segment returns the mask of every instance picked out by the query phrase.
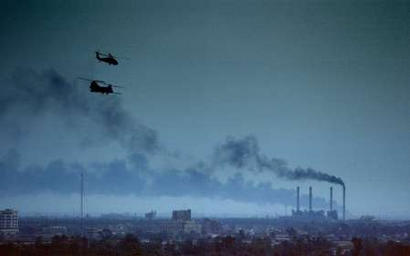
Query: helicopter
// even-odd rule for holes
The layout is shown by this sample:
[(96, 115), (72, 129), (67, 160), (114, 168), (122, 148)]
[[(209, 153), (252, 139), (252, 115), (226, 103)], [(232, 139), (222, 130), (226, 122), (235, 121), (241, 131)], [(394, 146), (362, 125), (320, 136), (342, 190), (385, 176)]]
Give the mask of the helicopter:
[(108, 63), (110, 65), (118, 65), (118, 62), (112, 54), (111, 56), (111, 53), (106, 54), (98, 51), (96, 51), (96, 58), (100, 61)]
[[(112, 94), (120, 95), (122, 93), (116, 92), (115, 92), (113, 88), (123, 88), (123, 87), (116, 85), (110, 84), (104, 81), (100, 80), (95, 80), (79, 77), (78, 79), (91, 82), (90, 83), (90, 87), (89, 85), (90, 92), (96, 93), (107, 94), (105, 95)], [(100, 85), (100, 84), (104, 84), (105, 85)]]

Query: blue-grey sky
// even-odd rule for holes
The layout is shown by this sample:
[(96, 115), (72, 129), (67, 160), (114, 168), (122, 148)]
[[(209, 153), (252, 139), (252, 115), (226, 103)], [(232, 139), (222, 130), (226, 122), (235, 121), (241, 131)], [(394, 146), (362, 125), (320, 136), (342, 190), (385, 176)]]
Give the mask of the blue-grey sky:
[[(284, 213), (283, 202), (293, 200), (287, 193), (299, 184), (304, 192), (312, 184), (320, 207), (327, 198), (329, 184), (307, 180), (298, 182), (279, 178), (268, 172), (255, 172), (220, 166), (211, 171), (197, 168), (199, 162), (210, 163), (216, 147), (226, 141), (226, 137), (244, 138), (249, 135), (257, 139), (262, 155), (286, 160), (290, 168), (310, 168), (342, 178), (346, 182), (348, 211), (353, 215), (372, 214), (379, 216), (410, 217), (410, 75), (410, 4), (406, 1), (222, 1), (3, 1), (0, 9), (1, 53), (0, 76), (5, 93), (0, 98), (2, 133), (2, 166), (10, 173), (51, 171), (48, 181), (33, 187), (33, 194), (16, 189), (16, 196), (0, 197), (0, 207), (15, 207), (27, 212), (76, 212), (76, 198), (71, 189), (56, 192), (52, 187), (55, 162), (62, 161), (69, 173), (83, 168), (94, 174), (100, 170), (95, 165), (111, 166), (109, 170), (120, 168), (119, 172), (156, 172), (155, 176), (135, 178), (135, 182), (163, 182), (168, 177), (170, 188), (158, 193), (162, 183), (143, 192), (125, 193), (90, 185), (88, 211), (95, 213), (113, 211), (143, 212), (154, 207), (166, 212), (175, 207), (190, 207), (199, 214), (271, 215)], [(221, 188), (239, 171), (244, 180), (269, 183), (279, 200), (268, 201), (264, 188), (254, 189), (255, 195), (246, 199), (237, 195), (225, 195), (230, 189)], [(74, 79), (78, 76), (102, 79), (125, 86), (122, 96), (116, 98), (90, 94), (86, 84)], [(98, 63), (94, 57), (96, 48), (126, 58), (119, 59), (120, 65), (114, 67)], [(192, 166), (207, 173), (207, 177), (186, 178), (173, 181)], [(186, 195), (173, 191), (172, 186), (200, 179), (207, 185), (186, 187)], [(114, 180), (107, 187), (115, 187), (126, 182), (128, 175)], [(26, 175), (14, 176), (27, 182), (43, 182), (33, 174), (31, 180)], [(213, 195), (205, 192), (208, 185), (221, 193)], [(55, 201), (55, 208), (44, 204), (45, 199)], [(339, 203), (341, 194), (338, 187), (334, 195)], [(142, 158), (133, 162), (136, 153)], [(136, 131), (137, 141), (130, 133)], [(244, 186), (243, 195), (249, 194)]]

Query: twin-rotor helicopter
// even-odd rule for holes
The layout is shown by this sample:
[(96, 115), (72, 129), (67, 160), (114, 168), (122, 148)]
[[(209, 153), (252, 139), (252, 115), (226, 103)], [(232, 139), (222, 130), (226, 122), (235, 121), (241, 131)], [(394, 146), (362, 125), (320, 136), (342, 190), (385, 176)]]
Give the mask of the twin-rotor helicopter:
[(119, 95), (122, 93), (118, 92), (115, 92), (113, 88), (123, 88), (123, 87), (116, 85), (111, 84), (106, 82), (102, 80), (94, 80), (81, 77), (78, 77), (78, 79), (91, 82), (90, 83), (89, 89), (90, 87), (90, 92), (96, 93), (107, 94), (105, 95), (111, 94), (115, 94)]
[[(78, 77), (78, 79), (90, 82), (89, 88), (91, 93), (99, 93), (107, 95), (109, 94), (113, 94), (120, 95), (121, 93), (113, 90), (115, 89), (113, 88), (123, 88), (123, 87), (116, 85), (108, 83), (102, 80), (97, 80), (80, 77)], [(99, 62), (103, 62), (108, 64), (111, 65), (118, 65), (117, 57), (114, 56), (110, 53), (103, 53), (99, 51), (96, 51), (96, 58)]]

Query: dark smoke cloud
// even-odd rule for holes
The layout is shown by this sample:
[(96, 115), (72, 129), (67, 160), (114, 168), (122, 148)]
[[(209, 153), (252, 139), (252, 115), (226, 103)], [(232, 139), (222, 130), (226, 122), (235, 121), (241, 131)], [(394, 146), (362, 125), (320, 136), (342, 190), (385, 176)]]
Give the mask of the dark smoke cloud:
[(284, 178), (291, 180), (310, 180), (323, 181), (344, 186), (344, 182), (341, 178), (309, 168), (305, 169), (297, 168), (293, 170), (289, 168), (284, 160), (274, 158), (270, 159), (264, 155), (260, 153), (259, 146), (256, 138), (252, 136), (248, 136), (240, 139), (229, 137), (226, 139), (225, 143), (217, 147), (214, 156), (214, 166), (222, 166), (226, 164), (230, 165), (236, 168), (260, 171), (269, 171), (275, 174), (277, 177)]
[[(156, 131), (136, 121), (130, 113), (126, 111), (120, 103), (119, 97), (114, 97), (90, 94), (87, 90), (87, 84), (80, 84), (70, 83), (54, 70), (50, 70), (40, 74), (29, 69), (18, 69), (13, 74), (10, 80), (3, 82), (0, 97), (0, 123), (7, 135), (17, 139), (29, 132), (31, 124), (37, 120), (48, 115), (52, 115), (54, 119), (62, 120), (69, 130), (84, 129), (88, 124), (92, 124), (82, 141), (82, 145), (95, 143), (109, 139), (115, 140), (128, 151), (151, 153), (158, 151), (159, 145)], [(80, 138), (84, 130), (77, 133)]]
[[(147, 159), (140, 154), (133, 157), (133, 164), (129, 164), (130, 160), (116, 160), (105, 163), (96, 163), (86, 167), (77, 163), (67, 163), (61, 160), (53, 161), (44, 166), (32, 166), (19, 168), (17, 152), (11, 152), (0, 160), (0, 195), (5, 197), (18, 195), (39, 194), (49, 192), (64, 195), (78, 193), (80, 181), (80, 173), (85, 171), (86, 191), (88, 195), (96, 194), (109, 195), (128, 195), (132, 194), (140, 196), (173, 196), (177, 197), (188, 196), (200, 198), (228, 199), (239, 202), (255, 203), (263, 205), (268, 204), (274, 204), (295, 205), (295, 191), (286, 189), (273, 189), (271, 182), (255, 183), (248, 181), (239, 173), (230, 178), (226, 182), (222, 182), (208, 174), (194, 168), (179, 170), (172, 169), (161, 172), (157, 172), (147, 169)], [(326, 202), (323, 198), (315, 197), (314, 204), (318, 207), (326, 207)]]
[[(0, 195), (6, 196), (43, 193), (48, 192), (63, 194), (77, 193), (79, 188), (79, 172), (86, 171), (87, 194), (121, 195), (135, 194), (143, 196), (186, 196), (229, 199), (237, 201), (265, 204), (279, 203), (293, 206), (295, 199), (295, 190), (275, 189), (270, 182), (256, 183), (246, 181), (241, 172), (223, 182), (213, 177), (209, 171), (219, 168), (225, 163), (240, 169), (272, 170), (277, 176), (294, 180), (299, 179), (309, 179), (324, 180), (335, 183), (344, 184), (341, 180), (335, 177), (309, 169), (290, 170), (283, 160), (275, 159), (270, 160), (260, 154), (256, 139), (250, 136), (239, 140), (230, 137), (226, 142), (216, 149), (213, 163), (202, 162), (192, 167), (180, 170), (170, 168), (160, 172), (150, 169), (146, 155), (162, 150), (159, 144), (156, 131), (136, 121), (130, 112), (126, 111), (121, 104), (119, 97), (90, 94), (84, 85), (69, 83), (60, 75), (52, 70), (40, 74), (31, 70), (16, 70), (9, 82), (3, 84), (0, 96), (0, 123), (6, 136), (18, 139), (25, 135), (39, 118), (50, 115), (63, 121), (68, 129), (81, 136), (85, 122), (93, 125), (88, 130), (86, 138), (82, 138), (82, 144), (105, 143), (107, 139), (116, 141), (129, 152), (128, 159), (94, 164), (86, 166), (78, 163), (68, 163), (63, 160), (56, 160), (42, 166), (21, 167), (17, 151), (10, 150), (0, 161)], [(315, 198), (315, 206), (326, 207), (325, 199)]]

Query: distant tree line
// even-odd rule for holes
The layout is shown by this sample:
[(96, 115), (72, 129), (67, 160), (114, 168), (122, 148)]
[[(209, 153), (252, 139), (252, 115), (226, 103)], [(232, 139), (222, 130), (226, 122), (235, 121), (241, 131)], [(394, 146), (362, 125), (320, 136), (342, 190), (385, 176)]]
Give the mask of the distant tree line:
[(256, 238), (250, 241), (244, 241), (239, 237), (226, 236), (224, 237), (217, 237), (210, 240), (186, 240), (182, 242), (174, 242), (172, 243), (164, 242), (160, 239), (152, 242), (146, 243), (141, 242), (136, 236), (129, 234), (120, 239), (107, 239), (92, 241), (78, 237), (56, 236), (52, 238), (51, 243), (44, 243), (40, 236), (33, 244), (16, 243), (4, 243), (0, 245), (0, 256), (11, 256), (136, 256), (140, 255), (149, 256), (159, 255), (170, 256), (188, 256), (192, 255), (215, 256), (249, 256), (254, 255), (269, 256), (310, 256), (333, 255), (364, 256), (405, 256), (410, 255), (410, 246), (391, 241), (384, 243), (374, 240), (364, 240), (357, 238), (352, 238), (353, 249), (344, 253), (340, 247), (333, 253), (334, 247), (332, 243), (322, 238), (297, 238), (272, 246), (270, 238)]

